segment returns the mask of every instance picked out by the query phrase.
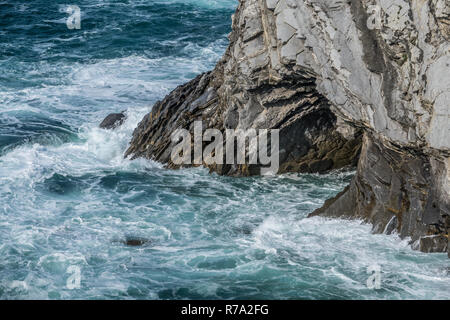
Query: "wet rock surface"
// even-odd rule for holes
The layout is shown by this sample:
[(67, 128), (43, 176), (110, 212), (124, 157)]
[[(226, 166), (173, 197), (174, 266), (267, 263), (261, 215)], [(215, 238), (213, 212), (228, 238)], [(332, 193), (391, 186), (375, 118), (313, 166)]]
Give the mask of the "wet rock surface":
[(153, 241), (150, 239), (138, 236), (129, 235), (122, 238), (115, 238), (110, 241), (113, 243), (134, 247), (147, 246), (152, 244)]
[(430, 253), (440, 252), (444, 252), (447, 251), (448, 245), (448, 239), (446, 236), (440, 235), (435, 235), (433, 236), (425, 236), (420, 239), (419, 249), (423, 252)]
[(150, 241), (146, 239), (128, 239), (124, 241), (123, 240), (123, 244), (127, 245), (128, 246), (142, 246), (146, 244), (150, 244)]
[(114, 129), (122, 125), (126, 118), (126, 117), (125, 113), (121, 112), (123, 113), (116, 113), (110, 114), (103, 120), (99, 126), (100, 128), (105, 129)]
[(125, 239), (115, 240), (112, 241), (115, 242), (128, 246), (133, 247), (138, 247), (148, 245), (149, 245), (153, 242), (149, 239), (148, 239), (140, 237), (131, 236), (127, 236)]
[(406, 151), (391, 145), (389, 149), (383, 144), (377, 141), (370, 135), (365, 135), (362, 151), (356, 175), (349, 187), (332, 199), (328, 200), (323, 207), (313, 212), (310, 216), (322, 215), (322, 216), (359, 219), (372, 223), (374, 232), (390, 234), (396, 232), (402, 238), (411, 237), (413, 247), (425, 252), (446, 252), (447, 249), (450, 209), (449, 205), (441, 200), (441, 194), (445, 191), (439, 188), (439, 180), (445, 165), (439, 160), (430, 158), (413, 150)]

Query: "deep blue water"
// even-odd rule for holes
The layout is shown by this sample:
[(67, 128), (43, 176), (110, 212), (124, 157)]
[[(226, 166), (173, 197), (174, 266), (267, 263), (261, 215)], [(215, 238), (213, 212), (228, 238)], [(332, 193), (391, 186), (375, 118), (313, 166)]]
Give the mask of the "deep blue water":
[[(66, 25), (65, 1), (0, 1), (0, 299), (175, 299), (196, 298), (255, 299), (263, 298), (286, 299), (408, 299), (415, 298), (450, 299), (449, 264), (445, 254), (424, 254), (411, 250), (407, 240), (402, 241), (395, 236), (372, 235), (369, 226), (356, 221), (329, 220), (321, 218), (305, 219), (306, 215), (346, 186), (351, 178), (352, 172), (338, 172), (324, 176), (291, 174), (277, 177), (233, 178), (210, 175), (203, 169), (168, 171), (159, 164), (141, 159), (132, 162), (122, 159), (134, 128), (155, 102), (176, 86), (213, 67), (226, 49), (232, 14), (237, 4), (235, 0), (178, 0), (76, 1), (82, 12), (81, 30), (69, 30)], [(120, 129), (109, 133), (96, 127), (108, 113), (127, 110), (128, 119)], [(381, 290), (367, 289), (367, 269), (375, 264), (381, 267)], [(81, 273), (80, 288), (70, 289), (67, 285), (71, 266), (78, 267)], [(122, 243), (131, 237), (150, 240), (143, 247), (130, 247)]]

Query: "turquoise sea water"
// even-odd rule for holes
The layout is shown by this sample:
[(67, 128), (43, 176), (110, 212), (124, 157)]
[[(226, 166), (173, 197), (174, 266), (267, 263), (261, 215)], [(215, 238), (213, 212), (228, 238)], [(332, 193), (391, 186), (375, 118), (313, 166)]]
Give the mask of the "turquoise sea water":
[[(238, 2), (231, 0), (176, 0), (76, 1), (82, 12), (81, 30), (69, 30), (66, 25), (65, 1), (0, 1), (0, 299), (336, 299), (450, 299), (449, 263), (445, 254), (424, 254), (411, 250), (407, 241), (394, 236), (370, 234), (371, 227), (356, 221), (331, 220), (320, 218), (306, 219), (306, 215), (345, 187), (351, 179), (352, 172), (338, 172), (323, 176), (290, 174), (275, 177), (233, 178), (211, 175), (204, 169), (168, 171), (159, 164), (141, 159), (131, 162), (122, 158), (134, 128), (155, 102), (176, 86), (213, 67), (226, 49), (232, 14)], [(127, 110), (128, 118), (122, 127), (113, 132), (97, 129), (98, 124), (108, 113)], [(367, 288), (368, 267), (381, 266), (381, 289), (375, 290)], [(71, 266), (77, 267), (81, 276), (80, 286), (74, 289), (67, 286)], [(143, 247), (130, 247), (123, 244), (125, 239), (140, 238), (150, 240)]]

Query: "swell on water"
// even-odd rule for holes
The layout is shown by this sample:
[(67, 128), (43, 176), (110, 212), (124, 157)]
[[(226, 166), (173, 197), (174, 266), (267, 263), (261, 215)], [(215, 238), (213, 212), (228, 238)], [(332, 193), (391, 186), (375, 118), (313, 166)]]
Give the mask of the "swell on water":
[[(153, 104), (177, 86), (212, 68), (226, 49), (231, 15), (236, 5), (235, 1), (182, 0), (152, 1), (101, 1), (86, 0), (79, 3), (83, 14), (82, 29), (71, 33), (66, 30), (62, 2), (50, 5), (45, 1), (0, 2), (0, 205), (0, 299), (261, 299), (380, 299), (450, 299), (450, 287), (447, 257), (442, 254), (425, 254), (412, 250), (406, 241), (394, 236), (370, 234), (371, 227), (361, 222), (318, 218), (306, 219), (307, 214), (344, 188), (352, 178), (354, 172), (342, 171), (326, 175), (306, 175), (290, 174), (273, 177), (234, 178), (211, 175), (203, 168), (172, 171), (155, 162), (142, 159), (132, 161), (122, 158), (134, 129)], [(100, 130), (97, 125), (108, 113), (126, 111), (127, 121), (115, 131)], [(367, 288), (368, 268), (374, 265), (381, 266), (382, 286), (379, 291)], [(81, 270), (81, 288), (71, 290), (67, 285), (71, 265)], [(125, 245), (126, 239), (145, 239), (144, 246), (132, 247)], [(33, 13), (27, 22), (22, 12)]]

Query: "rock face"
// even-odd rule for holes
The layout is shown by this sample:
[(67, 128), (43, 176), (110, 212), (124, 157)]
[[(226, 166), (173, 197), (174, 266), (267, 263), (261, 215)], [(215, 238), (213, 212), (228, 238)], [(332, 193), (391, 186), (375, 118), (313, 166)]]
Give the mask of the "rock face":
[[(450, 206), (450, 102), (450, 8), (448, 0), (241, 0), (234, 16), (229, 48), (215, 69), (178, 88), (162, 101), (157, 103), (151, 113), (145, 117), (136, 130), (127, 155), (156, 159), (174, 167), (170, 160), (171, 131), (180, 127), (192, 130), (194, 120), (203, 119), (205, 127), (218, 129), (235, 128), (280, 129), (280, 172), (322, 172), (354, 163), (358, 157), (362, 131), (364, 136), (356, 176), (349, 187), (312, 214), (317, 215), (363, 219), (374, 224), (374, 232), (399, 233), (401, 237), (411, 237), (414, 248), (429, 252), (449, 250), (448, 241)], [(255, 167), (242, 165), (222, 165), (209, 168), (223, 174), (247, 175), (258, 173)]]
[(398, 233), (400, 237), (411, 237), (413, 246), (425, 252), (446, 252), (448, 248), (448, 242), (449, 216), (450, 206), (444, 201), (445, 197), (441, 188), (442, 183), (441, 179), (447, 175), (443, 163), (413, 150), (404, 150), (387, 142), (382, 143), (367, 133), (364, 138), (363, 147), (356, 175), (349, 187), (333, 199), (327, 201), (323, 207), (314, 212), (309, 216), (322, 215), (333, 217), (348, 217), (361, 219), (373, 224), (373, 232), (390, 234), (394, 232)]
[[(168, 168), (179, 168), (171, 159), (171, 152), (174, 146), (170, 135), (178, 128), (186, 128), (193, 134), (195, 121), (203, 120), (203, 129), (214, 128), (223, 132), (227, 129), (279, 129), (280, 149), (280, 168), (278, 173), (291, 172), (326, 172), (333, 169), (356, 165), (361, 145), (361, 131), (357, 128), (349, 126), (335, 116), (327, 99), (317, 91), (315, 75), (299, 68), (293, 63), (285, 64), (283, 74), (276, 74), (271, 66), (269, 53), (266, 47), (262, 18), (263, 14), (257, 2), (242, 2), (233, 19), (233, 31), (230, 36), (230, 45), (225, 55), (213, 71), (199, 76), (190, 82), (177, 88), (161, 101), (156, 103), (151, 113), (145, 117), (134, 132), (130, 147), (125, 154), (133, 158), (144, 157), (166, 163)], [(236, 160), (234, 164), (205, 165), (215, 172), (226, 175), (254, 175), (260, 173), (260, 165), (241, 165)]]
[[(171, 159), (171, 151), (176, 143), (172, 142), (171, 134), (179, 128), (184, 128), (194, 132), (194, 121), (202, 120), (205, 128), (216, 128), (222, 131), (229, 129), (280, 129), (280, 146), (284, 151), (280, 153), (280, 172), (324, 172), (350, 165), (356, 165), (361, 144), (361, 133), (347, 126), (345, 136), (338, 131), (337, 118), (331, 111), (327, 100), (317, 93), (311, 80), (300, 77), (281, 81), (276, 86), (265, 85), (243, 93), (251, 95), (246, 106), (230, 105), (223, 101), (224, 96), (220, 95), (222, 87), (213, 86), (218, 79), (214, 72), (202, 74), (190, 82), (177, 88), (162, 101), (155, 104), (151, 113), (144, 118), (134, 133), (132, 143), (125, 156), (144, 157), (166, 163), (168, 168), (179, 168)], [(252, 175), (260, 173), (260, 165), (239, 165), (236, 160), (235, 165), (207, 165), (212, 171), (228, 175)], [(258, 101), (269, 100), (262, 103)], [(218, 81), (218, 85), (224, 85)]]

